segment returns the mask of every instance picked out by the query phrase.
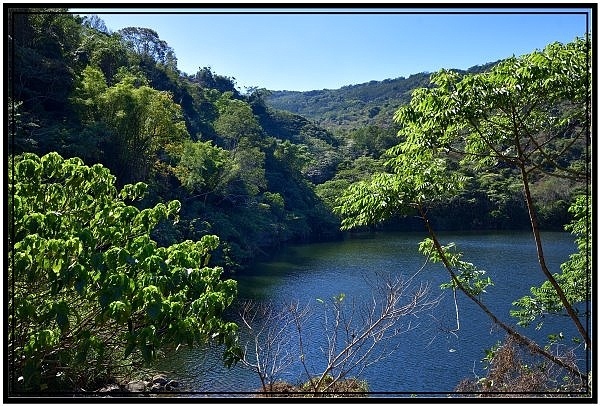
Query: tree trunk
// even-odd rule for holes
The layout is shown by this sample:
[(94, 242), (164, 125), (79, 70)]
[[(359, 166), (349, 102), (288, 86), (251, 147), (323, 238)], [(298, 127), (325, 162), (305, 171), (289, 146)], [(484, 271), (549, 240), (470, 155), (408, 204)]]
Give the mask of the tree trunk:
[(536, 246), (538, 261), (542, 271), (557, 293), (570, 318), (571, 318), (580, 334), (584, 340), (587, 348), (591, 348), (591, 340), (569, 301), (568, 300), (563, 290), (547, 267), (543, 250), (537, 218), (529, 186), (529, 181), (527, 171), (524, 164), (519, 164), (523, 183), (524, 193)]
[(449, 273), (456, 286), (468, 297), (474, 302), (491, 318), (493, 322), (499, 326), (509, 334), (527, 347), (532, 351), (541, 355), (558, 365), (566, 369), (570, 372), (582, 379), (587, 380), (587, 375), (582, 373), (575, 367), (566, 363), (560, 359), (542, 348), (532, 340), (516, 331), (515, 329), (499, 320), (480, 300), (465, 289), (454, 272), (446, 257), (433, 229), (430, 224), (423, 207), (419, 203), (418, 210), (425, 223), (426, 228), (433, 241), (434, 247), (440, 256), (442, 263)]

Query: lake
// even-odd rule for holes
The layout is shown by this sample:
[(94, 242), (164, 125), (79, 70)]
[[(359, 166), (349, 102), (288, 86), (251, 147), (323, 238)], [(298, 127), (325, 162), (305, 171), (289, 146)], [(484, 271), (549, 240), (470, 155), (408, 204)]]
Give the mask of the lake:
[[(424, 258), (418, 251), (418, 244), (426, 235), (422, 233), (378, 233), (358, 238), (349, 238), (343, 241), (292, 246), (286, 247), (269, 262), (258, 264), (238, 276), (240, 300), (249, 299), (277, 303), (288, 303), (295, 300), (318, 308), (320, 302), (343, 293), (346, 300), (369, 299), (366, 281), (373, 281), (376, 273), (411, 276), (424, 265)], [(476, 305), (459, 292), (456, 299), (459, 312), (460, 329), (455, 332), (449, 331), (456, 328), (456, 306), (451, 290), (440, 290), (439, 285), (450, 280), (446, 272), (439, 264), (427, 264), (418, 274), (414, 283), (423, 282), (431, 283), (431, 295), (442, 295), (438, 306), (412, 323), (418, 327), (396, 337), (398, 348), (393, 355), (367, 368), (359, 378), (367, 380), (371, 392), (400, 392), (405, 393), (452, 392), (461, 379), (484, 377), (483, 363), (484, 351), (504, 339), (504, 335)], [(545, 278), (539, 268), (532, 234), (523, 232), (478, 233), (442, 233), (438, 236), (443, 244), (454, 242), (464, 254), (463, 260), (470, 262), (485, 270), (494, 282), (483, 297), (484, 303), (501, 319), (514, 326), (517, 321), (509, 317), (512, 302), (529, 293), (529, 288), (540, 284)], [(250, 392), (260, 387), (260, 381), (254, 373), (239, 366), (229, 370), (221, 366), (216, 352), (184, 348), (157, 365), (182, 383), (182, 389), (195, 392), (194, 396), (202, 396), (201, 392), (219, 393)], [(572, 234), (559, 232), (542, 233), (547, 263), (551, 272), (559, 272), (559, 267), (576, 249)], [(530, 327), (526, 329), (527, 335), (541, 343), (548, 334), (562, 331), (568, 340), (578, 335), (567, 318), (548, 318), (540, 330)], [(314, 365), (318, 368), (320, 322), (314, 319), (306, 328), (315, 335), (312, 356), (315, 360)], [(289, 368), (283, 378), (294, 383), (303, 380), (301, 368)]]

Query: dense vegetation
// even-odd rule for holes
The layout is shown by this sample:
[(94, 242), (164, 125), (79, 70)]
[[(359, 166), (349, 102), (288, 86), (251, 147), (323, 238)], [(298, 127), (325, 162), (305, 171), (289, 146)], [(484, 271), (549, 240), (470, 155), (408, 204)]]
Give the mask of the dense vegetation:
[(11, 88), (12, 130), (8, 145), (9, 153), (31, 152), (41, 155), (54, 151), (65, 157), (81, 157), (86, 164), (102, 163), (115, 175), (118, 186), (140, 181), (149, 184), (149, 193), (140, 207), (175, 199), (182, 202), (181, 219), (175, 228), (161, 223), (155, 237), (160, 244), (167, 244), (189, 238), (196, 239), (206, 234), (219, 234), (224, 244), (224, 255), (239, 265), (286, 241), (305, 241), (336, 236), (339, 223), (315, 195), (311, 181), (331, 177), (340, 159), (335, 140), (331, 134), (299, 116), (274, 111), (265, 107), (259, 93), (240, 96), (232, 79), (215, 74), (208, 68), (202, 68), (192, 76), (178, 71), (174, 51), (149, 28), (129, 28), (109, 34), (99, 19), (82, 20), (68, 13), (13, 13), (13, 79)]
[[(235, 274), (251, 261), (268, 254), (285, 242), (340, 238), (340, 221), (350, 213), (334, 209), (349, 186), (399, 164), (391, 157), (415, 135), (406, 129), (407, 122), (427, 126), (408, 106), (392, 121), (393, 112), (435, 89), (454, 86), (503, 65), (497, 63), (434, 75), (422, 73), (403, 78), (304, 93), (256, 89), (241, 95), (233, 80), (202, 66), (194, 75), (178, 71), (175, 51), (150, 28), (131, 27), (110, 33), (98, 17), (81, 18), (59, 9), (9, 10), (8, 153), (10, 324), (12, 390), (47, 390), (53, 383), (73, 389), (90, 388), (118, 370), (152, 360), (159, 352), (182, 343), (203, 345), (213, 341), (226, 345), (226, 361), (231, 363), (239, 356), (234, 326), (221, 317), (235, 296)], [(536, 130), (560, 134), (547, 143), (555, 149), (528, 158), (538, 173), (527, 178), (529, 200), (523, 201), (522, 168), (509, 159), (488, 170), (463, 163), (454, 149), (445, 162), (463, 186), (429, 207), (428, 216), (435, 229), (508, 229), (529, 227), (532, 209), (540, 229), (561, 229), (574, 218), (581, 218), (581, 210), (567, 210), (587, 188), (585, 176), (565, 176), (589, 168), (587, 144), (573, 135), (585, 127), (576, 107), (557, 97), (535, 117)], [(532, 322), (540, 313), (563, 310), (545, 284), (519, 303), (522, 322)], [(406, 230), (420, 227), (418, 207), (411, 206), (401, 217), (390, 211), (383, 226)], [(581, 273), (581, 258), (575, 258), (564, 269)], [(474, 142), (468, 152), (482, 155), (486, 147)], [(567, 300), (585, 300), (567, 290)], [(355, 221), (354, 226), (375, 227), (369, 222)], [(567, 272), (562, 284), (576, 278)], [(457, 147), (451, 141), (436, 148)], [(568, 168), (560, 177), (555, 167)], [(581, 234), (581, 225), (570, 226)], [(500, 149), (510, 155), (508, 144)]]
[(198, 241), (187, 241), (159, 248), (149, 235), (160, 220), (177, 216), (181, 203), (174, 201), (141, 210), (124, 202), (140, 200), (146, 191), (146, 184), (127, 185), (117, 192), (114, 176), (102, 165), (85, 166), (79, 158), (62, 159), (56, 152), (41, 157), (27, 152), (16, 157), (9, 167), (10, 186), (9, 205), (14, 222), (9, 239), (12, 256), (9, 274), (12, 290), (9, 301), (11, 383), (14, 391), (35, 390), (84, 390), (102, 383), (125, 370), (151, 361), (165, 348), (181, 344), (204, 345), (212, 340), (225, 344), (224, 361), (230, 365), (236, 360), (237, 324), (222, 320), (222, 314), (235, 298), (237, 287), (235, 280), (220, 278), (224, 268), (211, 264), (211, 254), (219, 245), (219, 237), (206, 235)]
[[(339, 89), (333, 89), (313, 90), (304, 92), (283, 90), (270, 92), (265, 98), (267, 105), (278, 110), (284, 110), (301, 115), (310, 119), (325, 128), (330, 129), (344, 128), (349, 129), (367, 126), (390, 127), (393, 123), (393, 115), (397, 108), (410, 101), (412, 90), (429, 85), (429, 73), (423, 72), (411, 75), (407, 78), (402, 77), (380, 81), (371, 81), (367, 83), (343, 86)], [(492, 67), (496, 62), (492, 62), (484, 65), (471, 67), (466, 71), (456, 70), (461, 73), (476, 73)]]
[[(380, 158), (385, 151), (403, 140), (403, 135), (397, 136), (401, 126), (392, 118), (397, 109), (410, 101), (415, 90), (434, 86), (428, 73), (419, 73), (406, 78), (398, 78), (347, 86), (333, 90), (327, 89), (304, 92), (279, 91), (266, 93), (265, 102), (269, 106), (305, 116), (331, 131), (339, 143), (339, 150), (343, 152), (343, 159), (339, 164), (333, 177), (316, 185), (317, 193), (331, 210), (335, 205), (335, 198), (352, 183), (376, 172), (385, 161)], [(493, 171), (483, 172), (467, 167), (455, 167), (469, 180), (464, 188), (450, 198), (431, 208), (430, 217), (438, 229), (451, 230), (465, 229), (482, 230), (529, 229), (527, 209), (521, 197), (522, 185), (515, 181), (516, 169), (501, 165)], [(564, 225), (572, 218), (568, 211), (576, 196), (585, 191), (585, 182), (571, 177), (555, 177), (541, 174), (531, 180), (531, 192), (538, 211), (538, 220), (541, 228), (547, 230), (562, 230)], [(392, 218), (377, 226), (404, 230), (421, 228), (419, 222), (409, 218)], [(472, 67), (465, 71), (453, 70), (460, 77), (489, 71), (497, 65), (499, 61)], [(564, 159), (576, 165), (584, 165), (583, 145), (579, 144)]]
[[(142, 180), (151, 187), (143, 206), (175, 199), (182, 201), (181, 219), (176, 228), (161, 224), (155, 237), (162, 245), (210, 233), (219, 234), (231, 263), (244, 264), (284, 242), (339, 237), (339, 219), (332, 215), (333, 199), (352, 182), (377, 169), (381, 153), (398, 142), (398, 126), (391, 118), (396, 108), (409, 100), (413, 89), (429, 85), (429, 74), (421, 73), (409, 77), (344, 87), (338, 90), (305, 92), (290, 100), (289, 113), (271, 106), (284, 107), (282, 96), (259, 88), (243, 96), (236, 90), (234, 81), (202, 67), (192, 75), (178, 71), (175, 52), (152, 29), (132, 27), (110, 34), (97, 17), (81, 21), (71, 14), (37, 13), (14, 13), (13, 67), (19, 78), (11, 85), (12, 127), (8, 148), (11, 153), (32, 152), (41, 155), (55, 150), (64, 157), (81, 157), (86, 164), (102, 163), (116, 175), (118, 186)], [(510, 168), (502, 168), (496, 172), (472, 177), (470, 186), (438, 210), (432, 217), (442, 229), (505, 229), (526, 227), (526, 210), (519, 198), (520, 186), (512, 181)], [(560, 229), (571, 219), (567, 209), (582, 183), (542, 176), (533, 182), (532, 191), (540, 208), (540, 223), (544, 229)], [(307, 119), (326, 124), (320, 110), (335, 114), (350, 111), (348, 120), (327, 130)], [(373, 119), (361, 109), (348, 109), (335, 101), (362, 100), (367, 108), (380, 107)], [(402, 229), (416, 227), (411, 221), (402, 220), (393, 226)], [(494, 63), (472, 68), (459, 74), (488, 70)]]
[(82, 19), (63, 10), (10, 10), (9, 157), (9, 229), (10, 333), (11, 391), (87, 390), (180, 344), (205, 345), (211, 342), (225, 344), (225, 359), (230, 365), (236, 358), (236, 326), (220, 318), (237, 293), (232, 276), (239, 267), (287, 241), (302, 241), (339, 236), (339, 223), (314, 192), (311, 180), (331, 176), (339, 159), (332, 135), (303, 118), (266, 109), (259, 93), (241, 96), (232, 80), (202, 67), (194, 76), (179, 72), (174, 51), (151, 29), (133, 27), (110, 33), (98, 18)]

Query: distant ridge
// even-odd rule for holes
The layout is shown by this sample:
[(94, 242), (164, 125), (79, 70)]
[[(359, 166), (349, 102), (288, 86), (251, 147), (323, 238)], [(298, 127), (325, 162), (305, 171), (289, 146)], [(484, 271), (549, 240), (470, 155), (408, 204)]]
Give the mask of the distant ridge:
[[(373, 80), (365, 83), (345, 86), (338, 89), (330, 89), (303, 91), (273, 91), (264, 99), (268, 107), (301, 115), (327, 129), (344, 128), (350, 128), (371, 125), (387, 127), (392, 125), (392, 116), (399, 106), (408, 102), (414, 89), (427, 86), (429, 82), (430, 72), (423, 72), (411, 75), (407, 78), (402, 77), (380, 81)], [(462, 73), (477, 73), (487, 70), (500, 61), (496, 61), (482, 65), (473, 66), (467, 70), (455, 70)]]

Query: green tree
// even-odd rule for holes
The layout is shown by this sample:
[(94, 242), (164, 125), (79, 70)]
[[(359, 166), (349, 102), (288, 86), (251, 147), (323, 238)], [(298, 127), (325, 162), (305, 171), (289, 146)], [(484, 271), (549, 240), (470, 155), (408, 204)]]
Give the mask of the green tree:
[(568, 44), (552, 43), (544, 49), (518, 58), (514, 57), (500, 63), (485, 73), (461, 76), (452, 72), (442, 71), (432, 76), (431, 82), (436, 86), (430, 89), (420, 89), (414, 92), (411, 102), (397, 111), (395, 119), (404, 125), (399, 134), (407, 139), (406, 143), (392, 149), (392, 153), (399, 154), (408, 149), (432, 149), (439, 153), (456, 154), (463, 158), (462, 163), (480, 170), (495, 170), (500, 163), (518, 169), (534, 237), (540, 269), (558, 295), (560, 301), (588, 346), (591, 344), (589, 336), (560, 285), (546, 265), (536, 208), (532, 197), (531, 184), (535, 176), (543, 175), (574, 179), (584, 182), (589, 178), (589, 167), (573, 167), (565, 157), (572, 156), (584, 163), (588, 162), (590, 89), (589, 42), (582, 38)]
[[(387, 172), (374, 175), (371, 180), (354, 184), (339, 201), (337, 212), (343, 216), (342, 225), (346, 228), (373, 223), (395, 215), (417, 210), (431, 237), (421, 245), (421, 251), (443, 264), (451, 277), (450, 287), (461, 290), (509, 334), (547, 358), (580, 375), (574, 368), (531, 341), (494, 315), (478, 297), (491, 282), (474, 266), (461, 259), (461, 254), (440, 243), (427, 215), (428, 207), (461, 191), (466, 179), (457, 169), (459, 164), (481, 171), (494, 171), (507, 165), (518, 171), (536, 245), (536, 254), (542, 271), (560, 301), (557, 305), (565, 309), (589, 349), (590, 339), (587, 331), (578, 318), (565, 292), (570, 287), (560, 286), (571, 279), (557, 280), (546, 266), (530, 184), (536, 173), (585, 181), (588, 175), (589, 117), (590, 90), (589, 43), (583, 38), (568, 44), (552, 43), (543, 50), (503, 61), (487, 72), (462, 76), (453, 72), (441, 71), (431, 76), (432, 87), (414, 90), (411, 101), (396, 112), (395, 119), (401, 126), (399, 134), (404, 141), (387, 151)], [(582, 165), (572, 165), (567, 157), (575, 157)]]
[(397, 143), (397, 137), (393, 128), (385, 128), (373, 125), (363, 126), (350, 132), (347, 136), (349, 138), (352, 149), (356, 155), (365, 155), (377, 157), (383, 152)]
[[(576, 201), (568, 210), (574, 215), (573, 221), (564, 228), (576, 236), (577, 252), (571, 255), (568, 261), (561, 265), (561, 272), (554, 275), (555, 279), (564, 289), (564, 293), (570, 303), (589, 303), (591, 299), (591, 281), (592, 269), (591, 254), (592, 250), (591, 199), (587, 196), (583, 195), (578, 197)], [(531, 287), (531, 294), (523, 297), (513, 303), (518, 309), (511, 310), (511, 314), (519, 319), (519, 324), (525, 326), (538, 319), (538, 327), (543, 323), (543, 317), (548, 314), (560, 314), (564, 312), (564, 308), (559, 297), (549, 281), (545, 281), (540, 287)]]
[(228, 189), (228, 193), (231, 201), (238, 201), (240, 196), (244, 202), (248, 197), (254, 197), (260, 192), (266, 190), (265, 165), (264, 167), (265, 158), (265, 154), (259, 147), (249, 145), (244, 139), (237, 149), (231, 152), (233, 174), (238, 181), (237, 183), (232, 183)]
[(235, 78), (231, 78), (213, 73), (211, 67), (201, 67), (195, 75), (190, 78), (195, 82), (199, 84), (204, 88), (213, 89), (223, 93), (227, 92), (231, 92), (231, 94), (237, 94), (237, 90), (235, 88)]
[(383, 169), (380, 161), (374, 159), (368, 156), (362, 156), (354, 160), (349, 160), (342, 163), (338, 166), (335, 176), (331, 179), (323, 183), (316, 185), (315, 192), (332, 211), (337, 204), (336, 201), (352, 183), (368, 178), (375, 173)]
[(198, 142), (187, 141), (183, 146), (175, 172), (182, 185), (192, 193), (199, 196), (203, 196), (206, 202), (208, 195), (222, 194), (227, 184), (232, 179), (232, 164), (229, 151), (213, 145), (212, 141)]
[(308, 163), (312, 160), (308, 147), (304, 144), (296, 144), (287, 140), (277, 142), (273, 154), (275, 157), (289, 168), (291, 173), (296, 174), (300, 174)]
[(6, 88), (10, 99), (15, 103), (7, 108), (12, 109), (19, 105), (20, 120), (23, 124), (15, 133), (9, 134), (12, 138), (8, 145), (10, 152), (35, 151), (42, 153), (52, 151), (69, 142), (65, 123), (69, 123), (74, 117), (69, 100), (75, 81), (77, 50), (81, 35), (80, 17), (69, 14), (66, 9), (44, 8), (7, 8), (8, 39), (8, 76), (9, 84)]
[(216, 103), (219, 110), (219, 115), (214, 124), (215, 131), (226, 140), (226, 147), (231, 150), (236, 149), (241, 140), (245, 139), (251, 143), (257, 143), (262, 130), (248, 103), (237, 99), (230, 99), (231, 94), (226, 91)]
[(236, 346), (237, 326), (223, 319), (223, 314), (236, 296), (236, 281), (221, 279), (223, 269), (210, 263), (211, 252), (219, 245), (219, 238), (210, 234), (197, 241), (186, 241), (166, 247), (158, 247), (149, 234), (161, 219), (177, 219), (180, 203), (175, 201), (142, 210), (125, 203), (143, 198), (146, 190), (145, 183), (126, 184), (120, 192), (115, 187), (115, 177), (102, 165), (85, 166), (79, 158), (64, 159), (54, 152), (42, 157), (29, 153), (14, 157), (9, 168), (9, 224), (8, 279), (9, 283), (8, 332), (11, 392), (63, 389), (93, 389), (105, 379), (118, 375), (126, 367), (134, 367), (154, 359), (160, 352), (181, 344), (202, 345), (212, 342), (224, 344), (224, 360), (230, 366), (239, 354)]
[(106, 163), (121, 184), (149, 180), (152, 170), (159, 170), (161, 157), (173, 155), (179, 150), (183, 141), (189, 138), (180, 106), (174, 103), (170, 93), (156, 90), (148, 86), (143, 78), (122, 71), (119, 82), (112, 86), (106, 87), (104, 76), (98, 68), (88, 67), (83, 72), (81, 82), (77, 89), (75, 100), (81, 107), (88, 126), (100, 127), (99, 131), (107, 138), (104, 147)]
[(147, 58), (156, 63), (167, 67), (175, 71), (177, 70), (177, 61), (174, 50), (163, 40), (160, 39), (157, 32), (149, 28), (133, 27), (126, 27), (118, 31), (127, 46), (136, 54), (143, 59)]
[(7, 55), (11, 58), (8, 63), (18, 74), (19, 80), (15, 80), (13, 88), (8, 86), (8, 90), (14, 90), (12, 97), (25, 103), (28, 109), (42, 109), (48, 111), (59, 111), (65, 106), (74, 79), (70, 67), (73, 62), (80, 39), (81, 31), (80, 21), (78, 17), (68, 14), (66, 9), (41, 8), (33, 9), (16, 9), (12, 8), (8, 20), (10, 26), (11, 40), (10, 44), (14, 52)]
[(85, 66), (91, 65), (100, 68), (106, 79), (109, 83), (114, 84), (114, 80), (119, 68), (128, 65), (128, 57), (127, 48), (119, 34), (111, 34), (99, 31), (90, 27), (85, 27), (80, 45), (76, 52), (78, 57), (77, 61)]
[(102, 71), (96, 67), (89, 65), (83, 69), (78, 87), (72, 100), (78, 108), (80, 113), (80, 117), (83, 122), (90, 123), (100, 120), (102, 116), (100, 103), (102, 95), (107, 91), (108, 87), (106, 79)]

